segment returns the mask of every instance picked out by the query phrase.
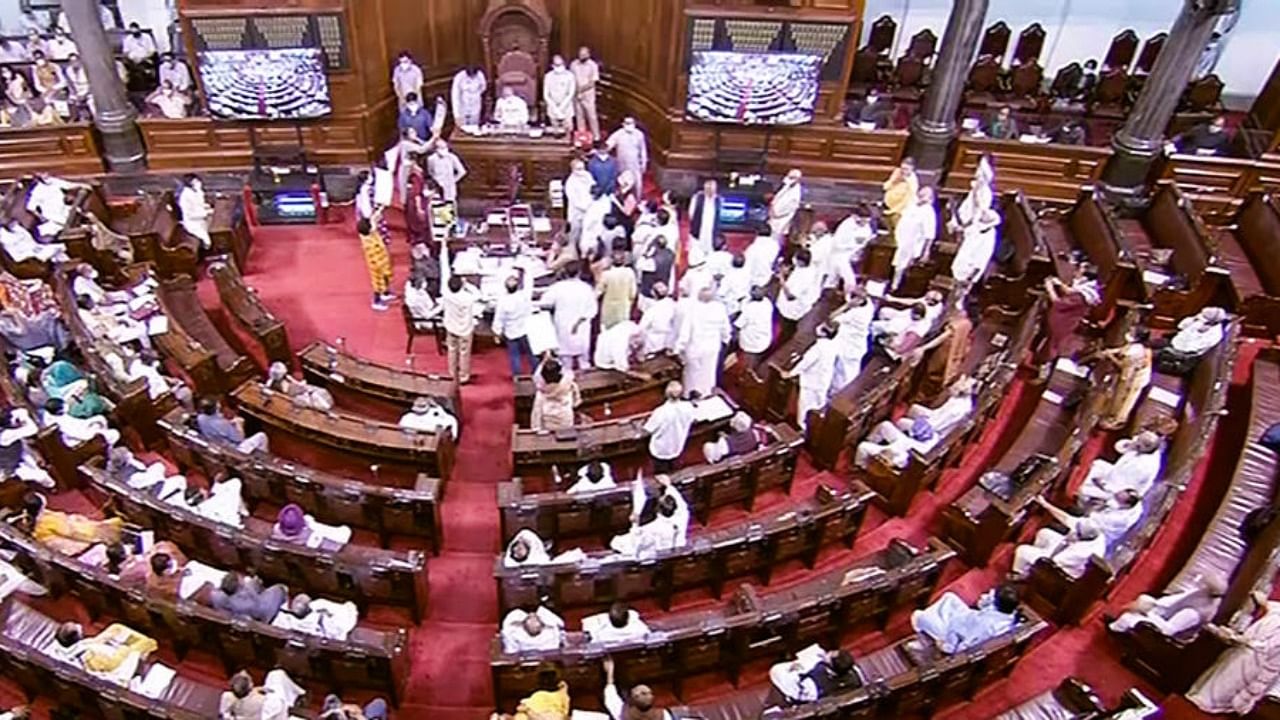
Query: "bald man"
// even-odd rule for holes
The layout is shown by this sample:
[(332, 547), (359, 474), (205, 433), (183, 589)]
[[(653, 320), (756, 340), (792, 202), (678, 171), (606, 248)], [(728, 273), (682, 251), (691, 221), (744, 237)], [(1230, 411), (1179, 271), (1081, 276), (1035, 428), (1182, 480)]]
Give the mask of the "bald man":
[(673, 720), (673, 716), (667, 710), (656, 707), (652, 689), (646, 685), (635, 685), (624, 700), (615, 683), (614, 662), (611, 657), (606, 657), (602, 663), (606, 674), (606, 686), (604, 692), (604, 704), (612, 720)]

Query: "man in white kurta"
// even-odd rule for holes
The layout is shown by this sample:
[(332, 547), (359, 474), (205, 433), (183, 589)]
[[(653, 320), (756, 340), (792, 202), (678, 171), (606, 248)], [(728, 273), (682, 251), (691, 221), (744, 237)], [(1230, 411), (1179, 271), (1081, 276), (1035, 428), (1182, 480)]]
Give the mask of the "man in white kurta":
[(552, 69), (545, 74), (543, 84), (543, 99), (549, 123), (553, 127), (567, 132), (571, 130), (574, 112), (573, 103), (576, 90), (576, 83), (573, 73), (567, 69), (564, 59), (561, 55), (555, 55), (552, 60)]
[(575, 124), (578, 133), (589, 129), (594, 140), (601, 137), (598, 114), (596, 108), (597, 86), (600, 78), (598, 65), (592, 57), (590, 49), (584, 46), (579, 49), (578, 57), (572, 61), (569, 69), (575, 78), (576, 90), (574, 100)]
[(724, 346), (732, 338), (732, 330), (727, 312), (722, 304), (715, 299), (714, 290), (708, 287), (699, 291), (697, 305), (689, 316), (684, 319), (676, 349), (681, 356), (684, 366), (683, 378), (686, 391), (698, 393), (700, 397), (709, 397), (715, 390), (721, 355)]
[(942, 652), (949, 655), (966, 651), (991, 639), (1010, 633), (1017, 626), (1018, 593), (1013, 585), (1004, 585), (983, 594), (972, 609), (954, 592), (946, 592), (927, 608), (912, 612), (911, 627), (920, 635), (928, 639)]
[(480, 68), (474, 66), (457, 71), (451, 85), (451, 106), (456, 125), (460, 127), (478, 127), (481, 123), (484, 93), (487, 89), (487, 80)]
[(729, 266), (722, 271), (714, 270), (717, 278), (717, 297), (724, 305), (731, 318), (735, 316), (740, 312), (742, 304), (750, 297), (751, 285), (750, 275), (745, 262), (745, 257), (741, 254), (734, 254), (731, 259)]
[(424, 397), (418, 397), (414, 402), (409, 412), (402, 415), (398, 423), (401, 428), (429, 433), (437, 433), (443, 430), (451, 433), (454, 438), (458, 438), (458, 423), (456, 418), (432, 398)]
[(672, 484), (669, 476), (662, 474), (655, 478), (662, 490), (656, 501), (656, 512), (651, 519), (642, 518), (644, 508), (648, 500), (643, 481), (638, 478), (632, 483), (632, 526), (628, 532), (611, 538), (610, 547), (614, 552), (631, 557), (650, 557), (657, 553), (682, 547), (686, 544), (688, 527), (690, 517), (689, 508), (682, 494)]
[[(578, 248), (579, 258), (584, 262), (590, 262), (597, 252), (601, 243), (601, 239), (607, 231), (605, 221), (612, 210), (612, 203), (609, 195), (601, 195), (594, 198), (587, 207), (582, 220), (582, 230), (578, 240)], [(605, 247), (606, 252), (610, 249)]]
[(773, 239), (780, 244), (786, 237), (790, 231), (793, 220), (801, 205), (803, 197), (802, 175), (800, 170), (792, 169), (785, 175), (781, 186), (774, 196), (770, 203), (768, 211), (768, 219)]
[(440, 187), (442, 198), (447, 201), (456, 202), (458, 195), (458, 184), (467, 175), (467, 169), (458, 156), (451, 151), (447, 143), (442, 140), (437, 141), (434, 152), (427, 156), (427, 171), (432, 180)]
[(653, 297), (642, 313), (639, 325), (644, 337), (643, 352), (646, 356), (662, 352), (670, 352), (674, 350), (677, 337), (675, 323), (676, 301), (670, 297), (665, 283), (656, 283), (653, 288)]
[(415, 63), (410, 55), (406, 52), (401, 54), (393, 71), (392, 78), (393, 89), (397, 97), (399, 109), (403, 109), (407, 101), (407, 96), (412, 93), (422, 97), (422, 90), (424, 79), (422, 68)]
[(503, 129), (509, 131), (522, 131), (528, 127), (530, 118), (529, 108), (524, 99), (517, 95), (512, 87), (508, 86), (503, 88), (501, 97), (496, 101), (494, 111), (494, 121)]
[(502, 639), (504, 652), (511, 654), (556, 650), (560, 648), (563, 639), (564, 629), (564, 620), (547, 608), (539, 605), (532, 613), (520, 608), (512, 609), (503, 619), (500, 632)]
[(613, 370), (626, 373), (630, 371), (633, 357), (643, 348), (645, 337), (638, 324), (633, 321), (627, 320), (604, 329), (598, 334), (593, 358), (595, 366), (600, 369)]
[(617, 486), (610, 465), (599, 460), (595, 460), (578, 469), (576, 476), (576, 482), (565, 491), (569, 494), (586, 493), (612, 489)]
[(846, 292), (850, 291), (856, 284), (855, 264), (862, 256), (868, 244), (873, 240), (875, 233), (870, 218), (864, 210), (857, 209), (837, 226), (832, 238), (832, 243), (825, 270), (824, 287), (833, 287), (838, 283), (842, 284)]
[(1098, 458), (1091, 465), (1088, 474), (1076, 493), (1081, 500), (1104, 500), (1115, 493), (1124, 490), (1132, 490), (1144, 497), (1160, 474), (1163, 458), (1163, 444), (1156, 432), (1144, 431), (1133, 438), (1117, 441), (1115, 448), (1120, 457), (1113, 463)]
[(951, 273), (956, 282), (963, 286), (970, 286), (981, 278), (992, 258), (996, 248), (1001, 217), (993, 208), (988, 207), (977, 211), (977, 215), (962, 230), (962, 240), (951, 265)]
[(648, 162), (647, 139), (643, 131), (638, 128), (636, 121), (633, 117), (626, 117), (623, 121), (622, 126), (608, 137), (607, 143), (608, 147), (615, 152), (620, 173), (630, 171), (639, 182), (644, 176)]
[(858, 291), (851, 298), (847, 307), (834, 318), (837, 324), (837, 331), (835, 339), (837, 350), (835, 369), (831, 390), (833, 394), (853, 381), (860, 372), (864, 358), (868, 350), (875, 307), (865, 293)]
[(335, 640), (345, 641), (358, 622), (359, 612), (355, 603), (350, 601), (340, 603), (323, 599), (312, 599), (304, 594), (298, 594), (290, 602), (287, 609), (277, 613), (271, 624), (275, 627), (294, 632), (299, 632)]
[(772, 343), (773, 331), (774, 305), (765, 292), (763, 286), (757, 285), (750, 290), (750, 299), (743, 304), (740, 312), (734, 322), (738, 332), (738, 347), (745, 356), (743, 360), (748, 371), (755, 373), (759, 365)]
[(581, 232), (584, 217), (593, 201), (592, 189), (594, 185), (594, 179), (586, 168), (585, 162), (576, 158), (571, 161), (571, 171), (564, 183), (564, 189), (566, 205), (566, 219), (572, 231)]
[(822, 293), (821, 277), (818, 268), (814, 267), (809, 252), (803, 249), (796, 252), (793, 257), (793, 267), (783, 283), (776, 300), (778, 313), (784, 320), (794, 324), (799, 322), (815, 305)]
[(793, 368), (787, 373), (787, 377), (799, 377), (799, 396), (797, 406), (797, 422), (802, 430), (807, 429), (808, 412), (819, 410), (826, 405), (831, 389), (838, 349), (834, 339), (834, 332), (829, 326), (823, 325), (817, 328), (817, 338)]
[(182, 218), (182, 227), (190, 234), (200, 240), (202, 247), (207, 248), (211, 247), (212, 242), (209, 230), (209, 220), (212, 215), (212, 208), (207, 201), (202, 182), (198, 177), (189, 176), (178, 196), (178, 203)]
[(655, 472), (664, 473), (673, 471), (688, 439), (689, 433), (696, 418), (695, 402), (683, 399), (683, 388), (679, 382), (671, 382), (666, 386), (664, 403), (654, 410), (647, 419), (643, 428), (649, 435), (648, 450), (654, 462)]
[(1011, 571), (1018, 578), (1028, 577), (1034, 564), (1041, 559), (1047, 559), (1057, 566), (1070, 578), (1080, 578), (1087, 568), (1090, 558), (1096, 557), (1102, 559), (1106, 557), (1107, 543), (1105, 537), (1096, 523), (1087, 518), (1082, 518), (1065, 534), (1051, 528), (1043, 528), (1036, 533), (1033, 543), (1020, 545), (1015, 550)]
[(905, 210), (894, 229), (895, 251), (892, 260), (894, 275), (891, 289), (896, 290), (900, 285), (909, 267), (926, 254), (937, 233), (937, 213), (933, 203), (933, 191), (928, 187), (919, 189), (914, 203)]
[(1211, 576), (1197, 576), (1192, 583), (1183, 589), (1157, 598), (1146, 594), (1139, 595), (1122, 614), (1107, 626), (1114, 632), (1127, 632), (1140, 623), (1148, 623), (1166, 637), (1176, 637), (1209, 623), (1215, 615), (1227, 588), (1219, 578)]
[(591, 365), (590, 358), (591, 323), (598, 313), (598, 303), (595, 289), (574, 272), (550, 286), (541, 296), (540, 306), (551, 310), (557, 336), (560, 360), (567, 369), (589, 369)]
[(768, 286), (773, 276), (773, 267), (779, 253), (779, 245), (772, 237), (760, 235), (755, 237), (744, 253), (747, 268), (752, 286)]
[(613, 603), (608, 612), (584, 617), (582, 621), (582, 630), (589, 635), (591, 643), (609, 645), (638, 642), (644, 640), (651, 630), (636, 611), (630, 608), (624, 603), (619, 601)]

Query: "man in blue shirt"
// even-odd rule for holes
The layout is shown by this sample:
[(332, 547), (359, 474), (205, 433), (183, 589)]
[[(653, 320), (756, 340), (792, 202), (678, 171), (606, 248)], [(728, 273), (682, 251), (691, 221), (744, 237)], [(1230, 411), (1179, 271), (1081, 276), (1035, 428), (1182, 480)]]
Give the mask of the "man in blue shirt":
[(603, 140), (595, 144), (594, 152), (587, 162), (587, 169), (594, 181), (595, 186), (599, 191), (600, 195), (612, 194), (616, 190), (619, 171), (616, 159), (610, 154), (608, 146)]
[(268, 453), (268, 440), (266, 434), (259, 432), (246, 438), (243, 429), (243, 419), (237, 418), (233, 421), (220, 414), (217, 400), (207, 396), (201, 400), (196, 422), (197, 429), (201, 436), (207, 440), (235, 447), (240, 452), (247, 454), (255, 452)]
[(406, 128), (413, 128), (419, 139), (424, 141), (432, 137), (432, 116), (422, 103), (417, 93), (411, 93), (406, 94), (405, 103), (398, 116), (398, 130), (402, 135)]

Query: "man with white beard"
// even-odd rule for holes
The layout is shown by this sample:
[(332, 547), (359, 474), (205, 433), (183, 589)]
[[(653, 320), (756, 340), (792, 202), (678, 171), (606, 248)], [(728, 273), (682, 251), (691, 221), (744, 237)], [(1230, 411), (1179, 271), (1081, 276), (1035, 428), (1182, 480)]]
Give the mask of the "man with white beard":
[(697, 392), (700, 397), (709, 397), (715, 390), (721, 355), (724, 346), (732, 337), (731, 327), (725, 307), (715, 299), (714, 288), (707, 286), (698, 291), (698, 305), (684, 318), (676, 348), (682, 359), (684, 368), (683, 379), (684, 388), (690, 392)]

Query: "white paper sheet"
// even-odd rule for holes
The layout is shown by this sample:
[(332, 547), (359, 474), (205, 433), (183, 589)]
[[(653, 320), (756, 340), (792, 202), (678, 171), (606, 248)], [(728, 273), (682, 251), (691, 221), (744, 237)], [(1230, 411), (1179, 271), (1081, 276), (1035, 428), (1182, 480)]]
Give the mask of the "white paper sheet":
[(393, 203), (394, 189), (394, 176), (390, 171), (380, 168), (375, 168), (374, 171), (374, 201), (375, 205), (389, 206)]
[(530, 316), (527, 326), (527, 336), (531, 350), (535, 356), (539, 356), (546, 352), (555, 352), (559, 349), (557, 336), (550, 313), (539, 311)]
[(1177, 408), (1181, 401), (1180, 396), (1163, 388), (1156, 386), (1152, 386), (1149, 390), (1148, 395), (1149, 399), (1171, 408)]
[(207, 583), (217, 587), (221, 582), (226, 572), (190, 559), (184, 568), (184, 573), (179, 586), (179, 596), (183, 599), (190, 599), (203, 585)]
[(1168, 275), (1154, 271), (1148, 270), (1142, 273), (1143, 280), (1146, 284), (1155, 285), (1163, 285), (1170, 279)]
[(169, 328), (168, 319), (166, 315), (160, 314), (147, 319), (147, 329), (150, 336), (162, 335), (168, 332)]
[(708, 398), (699, 400), (695, 405), (695, 422), (712, 422), (733, 416), (734, 410), (719, 394)]
[(176, 675), (176, 670), (158, 662), (151, 665), (144, 677), (134, 677), (130, 683), (130, 690), (149, 698), (154, 699), (160, 699), (169, 687)]

